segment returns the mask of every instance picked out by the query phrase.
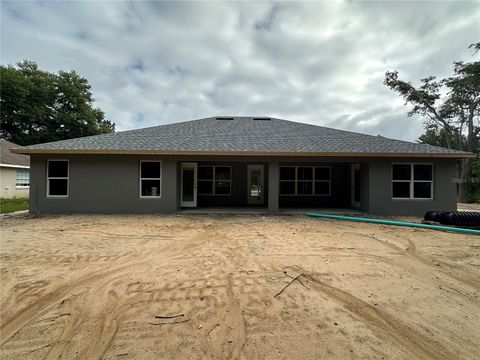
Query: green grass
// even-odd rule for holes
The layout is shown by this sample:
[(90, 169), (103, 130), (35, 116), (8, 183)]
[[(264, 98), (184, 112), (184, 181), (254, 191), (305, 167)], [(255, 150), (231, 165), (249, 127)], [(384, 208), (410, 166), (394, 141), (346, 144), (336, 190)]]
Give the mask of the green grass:
[(29, 206), (29, 199), (27, 198), (0, 198), (0, 213), (11, 213), (16, 211), (27, 210), (28, 210)]

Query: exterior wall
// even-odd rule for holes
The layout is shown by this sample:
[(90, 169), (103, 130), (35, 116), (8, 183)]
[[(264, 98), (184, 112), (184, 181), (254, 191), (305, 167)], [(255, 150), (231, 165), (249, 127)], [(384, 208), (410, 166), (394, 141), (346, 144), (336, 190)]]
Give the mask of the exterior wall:
[[(441, 159), (437, 160), (421, 159), (355, 158), (301, 158), (181, 156), (182, 157), (117, 155), (82, 155), (56, 156), (32, 155), (31, 160), (30, 193), (30, 212), (35, 213), (172, 213), (180, 208), (180, 162), (188, 162), (228, 164), (232, 166), (232, 192), (231, 203), (224, 203), (220, 198), (210, 199), (198, 197), (198, 206), (228, 205), (243, 206), (246, 196), (246, 165), (264, 163), (265, 167), (266, 205), (271, 213), (278, 212), (279, 204), (279, 166), (286, 164), (332, 164), (332, 193), (337, 194), (329, 205), (337, 207), (350, 207), (350, 163), (360, 162), (361, 210), (380, 215), (422, 215), (429, 210), (456, 210), (456, 186), (452, 179), (456, 174), (456, 160)], [(392, 162), (428, 162), (434, 164), (434, 200), (392, 200), (391, 191), (391, 166)], [(46, 193), (46, 159), (69, 159), (69, 198), (47, 198)], [(140, 160), (162, 160), (162, 171), (161, 198), (139, 198), (139, 164)], [(302, 204), (306, 206), (326, 207), (328, 203)]]
[[(39, 213), (170, 213), (177, 210), (176, 181), (176, 162), (171, 158), (123, 156), (32, 156), (31, 160), (30, 199), (30, 213)], [(65, 198), (50, 198), (46, 196), (46, 159), (64, 159), (69, 160), (69, 196)], [(139, 160), (162, 160), (162, 171), (161, 198), (139, 198)]]
[[(369, 163), (369, 212), (373, 214), (388, 215), (400, 215), (423, 216), (426, 211), (434, 210), (455, 211), (457, 207), (456, 190), (456, 185), (453, 180), (456, 176), (456, 161), (447, 159), (431, 160), (433, 159), (416, 159), (412, 160), (398, 159), (377, 159)], [(396, 162), (411, 163), (433, 163), (433, 200), (413, 199), (392, 199), (392, 163)]]
[(29, 196), (29, 188), (16, 188), (16, 168), (4, 167), (0, 167), (0, 198), (27, 197)]

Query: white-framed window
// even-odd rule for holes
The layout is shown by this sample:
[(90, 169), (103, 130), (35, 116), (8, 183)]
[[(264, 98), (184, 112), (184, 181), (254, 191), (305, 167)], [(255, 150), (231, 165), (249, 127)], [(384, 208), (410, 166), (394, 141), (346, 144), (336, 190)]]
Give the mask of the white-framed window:
[(29, 188), (29, 169), (17, 169), (16, 172), (16, 188), (19, 189), (24, 189)]
[(433, 164), (423, 163), (394, 163), (392, 166), (392, 199), (433, 199)]
[(229, 196), (231, 195), (232, 167), (230, 166), (218, 165), (214, 166), (208, 165), (199, 165), (198, 168), (198, 195), (208, 195)]
[(330, 196), (331, 192), (331, 167), (327, 166), (280, 166), (280, 195), (303, 196)]
[(140, 197), (143, 198), (161, 198), (162, 169), (162, 161), (146, 160), (141, 160), (140, 163), (139, 175)]
[(69, 160), (47, 160), (47, 197), (68, 197), (69, 191)]

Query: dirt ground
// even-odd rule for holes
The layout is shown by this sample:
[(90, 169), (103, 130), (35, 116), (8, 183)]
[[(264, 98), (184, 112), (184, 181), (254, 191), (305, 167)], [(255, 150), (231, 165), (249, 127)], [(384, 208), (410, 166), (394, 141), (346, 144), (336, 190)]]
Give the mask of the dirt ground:
[[(2, 219), (1, 224), (1, 268), (0, 353), (2, 359), (349, 359), (480, 359), (480, 237), (406, 228), (315, 219), (298, 216), (271, 217), (253, 216), (60, 216), (34, 218), (22, 217)], [(298, 279), (275, 296), (298, 275)]]

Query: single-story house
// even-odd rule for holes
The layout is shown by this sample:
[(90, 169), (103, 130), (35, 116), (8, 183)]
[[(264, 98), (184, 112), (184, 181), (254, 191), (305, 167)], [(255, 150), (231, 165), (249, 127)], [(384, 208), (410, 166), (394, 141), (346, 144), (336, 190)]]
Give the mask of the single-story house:
[(28, 197), (29, 193), (29, 175), (30, 161), (29, 156), (11, 153), (10, 149), (19, 147), (20, 146), (4, 139), (0, 139), (0, 198)]
[(456, 167), (459, 159), (476, 156), (474, 154), (443, 148), (266, 117), (232, 117), (222, 116), (108, 134), (66, 140), (18, 148), (14, 152), (31, 155), (30, 211), (34, 213), (172, 213), (182, 208), (199, 207), (263, 207), (274, 214), (283, 208), (356, 208), (373, 214), (394, 215), (420, 215), (429, 210), (456, 210)]

